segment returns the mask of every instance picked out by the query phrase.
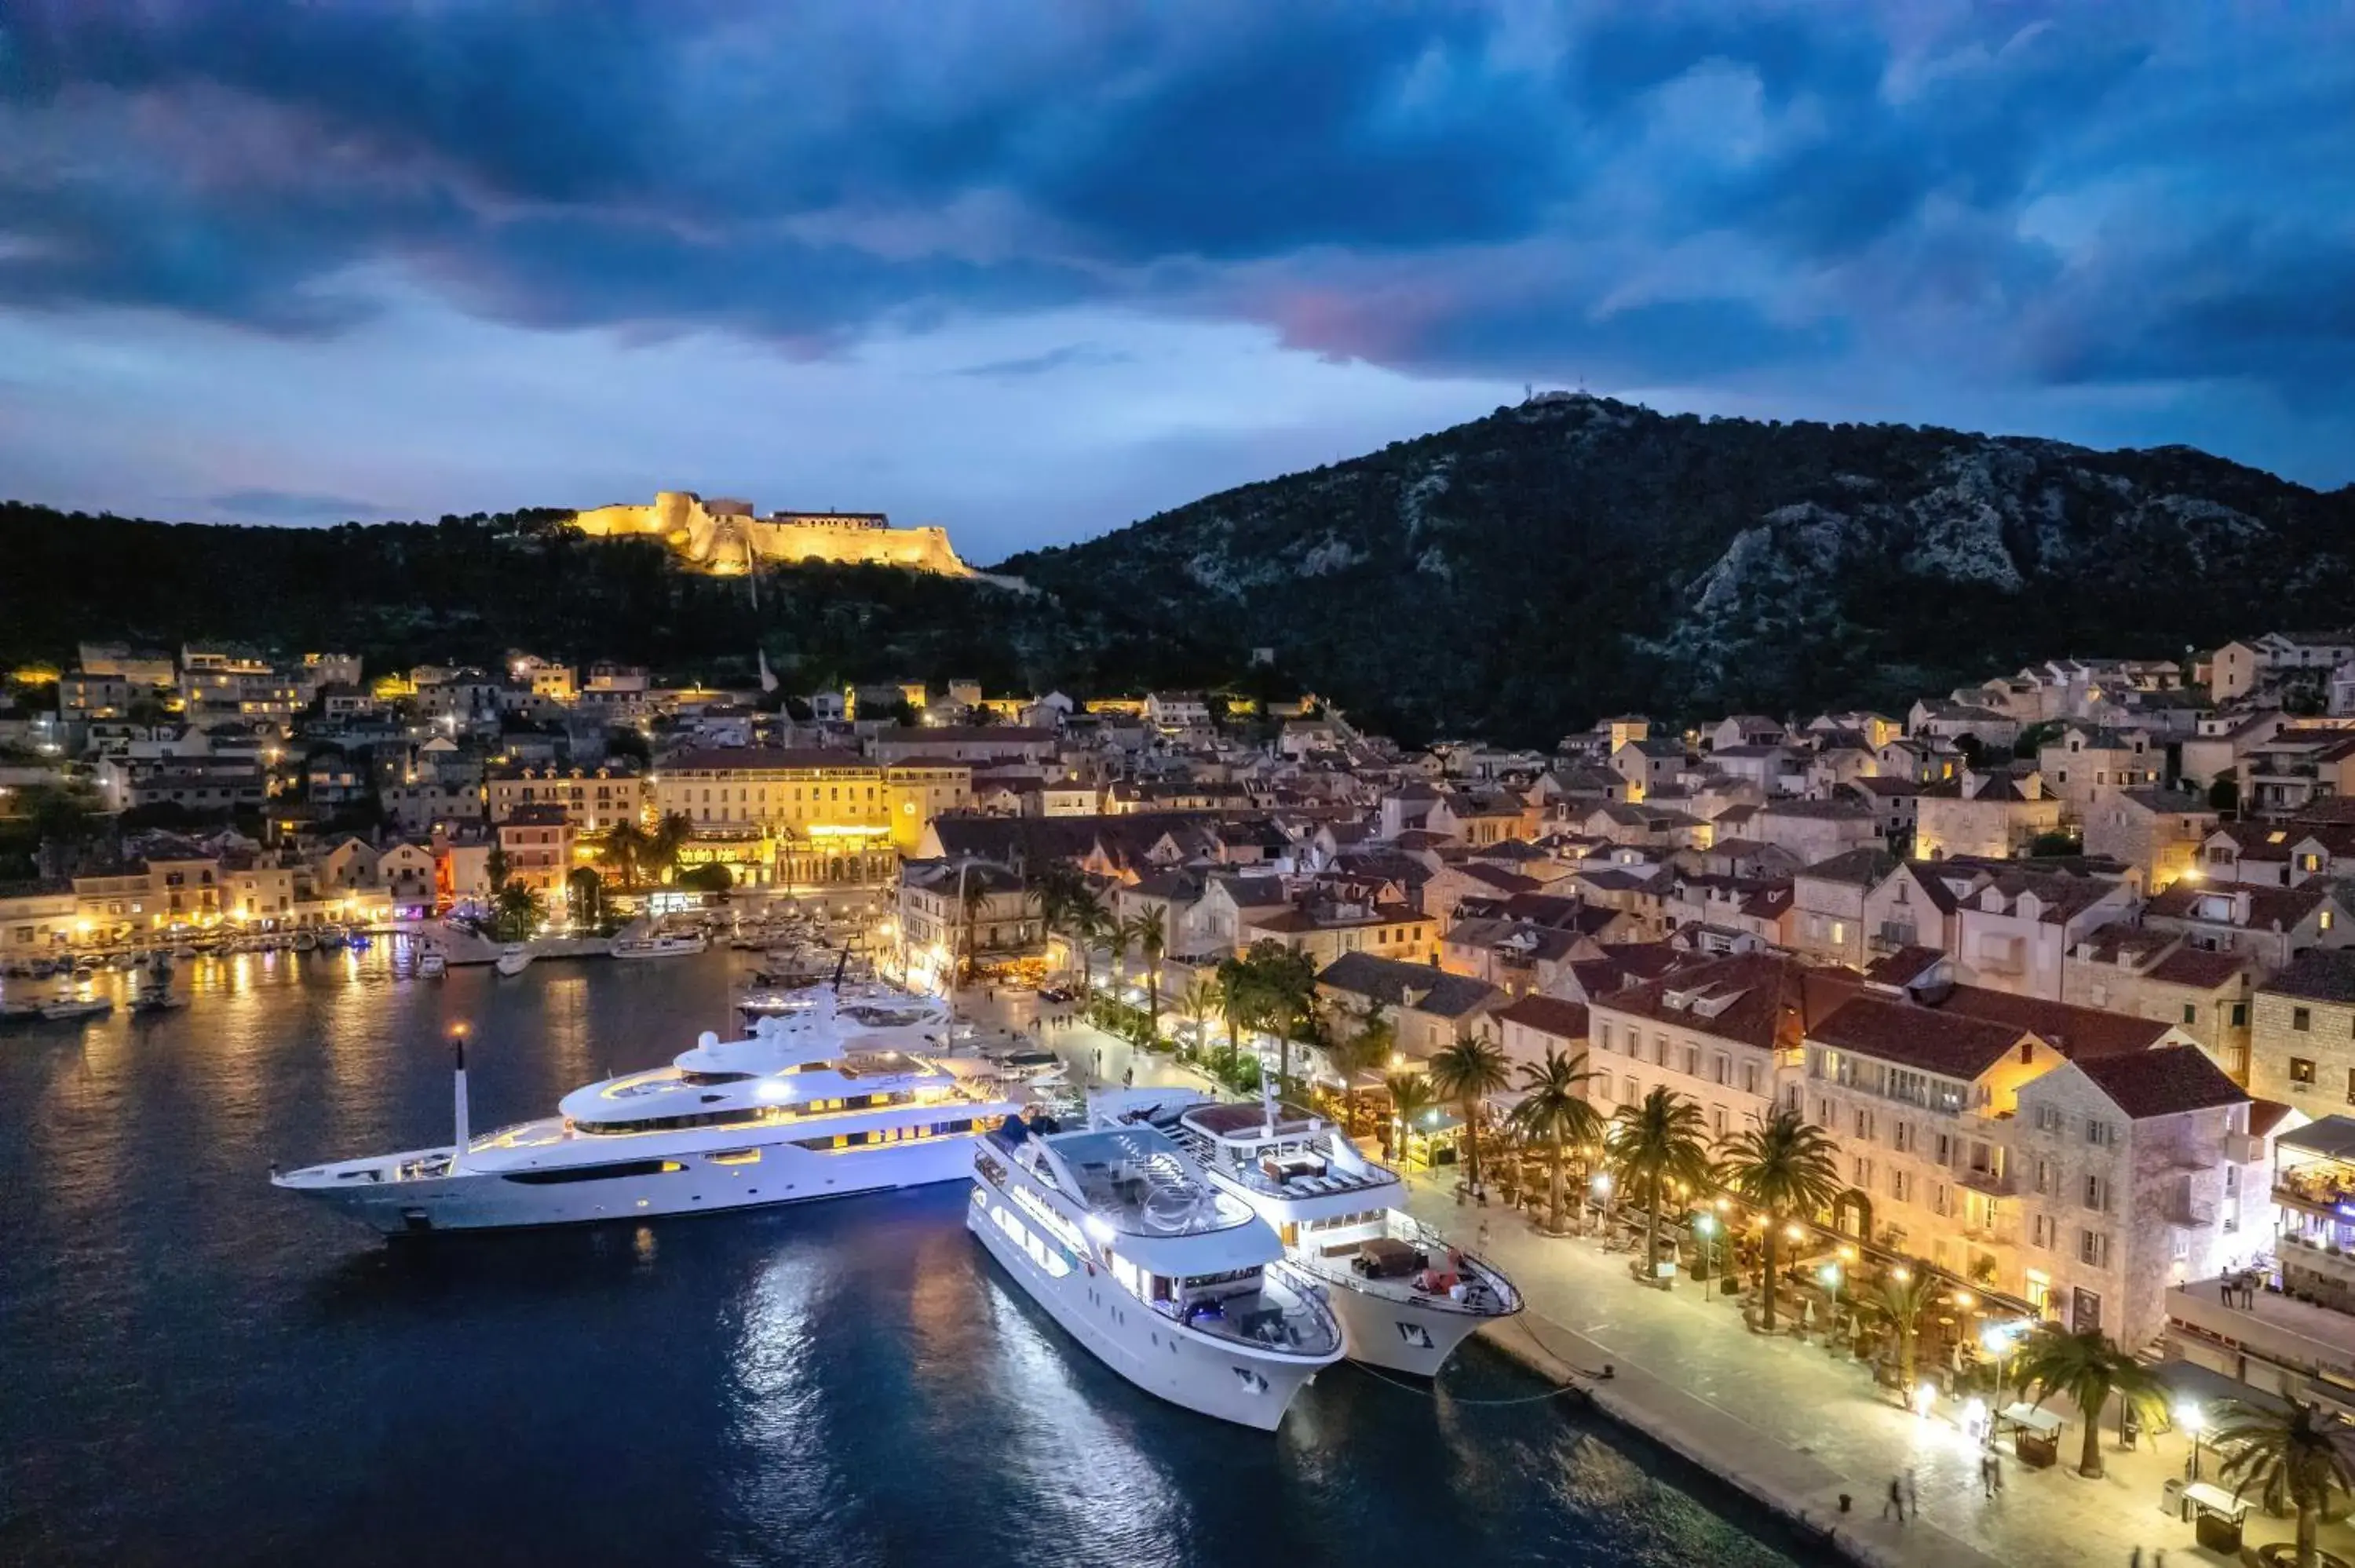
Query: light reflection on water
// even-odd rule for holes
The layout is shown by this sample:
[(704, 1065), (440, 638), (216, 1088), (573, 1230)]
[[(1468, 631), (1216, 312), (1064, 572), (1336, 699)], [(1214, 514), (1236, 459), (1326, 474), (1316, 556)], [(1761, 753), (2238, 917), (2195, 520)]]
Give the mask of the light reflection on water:
[[(266, 1166), (431, 1144), (449, 1133), (448, 1024), (465, 1017), (476, 1128), (547, 1114), (561, 1094), (593, 1076), (659, 1064), (724, 1022), (730, 955), (640, 964), (539, 964), (513, 980), (474, 969), (415, 980), (382, 944), (364, 954), (254, 955), (178, 966), (185, 1009), (0, 1034), (0, 1563), (505, 1563), (1142, 1564), (1142, 1568), (1362, 1563), (1371, 1540), (1385, 1556), (1519, 1563), (1784, 1563), (1658, 1477), (1658, 1461), (1554, 1402), (1497, 1409), (1403, 1391), (1343, 1367), (1323, 1374), (1274, 1436), (1221, 1426), (1142, 1396), (1082, 1351), (997, 1272), (964, 1231), (957, 1187), (779, 1212), (390, 1249), (266, 1186)], [(1476, 1356), (1449, 1384), (1479, 1397), (1531, 1389), (1495, 1358)], [(123, 976), (93, 984), (126, 1002)]]

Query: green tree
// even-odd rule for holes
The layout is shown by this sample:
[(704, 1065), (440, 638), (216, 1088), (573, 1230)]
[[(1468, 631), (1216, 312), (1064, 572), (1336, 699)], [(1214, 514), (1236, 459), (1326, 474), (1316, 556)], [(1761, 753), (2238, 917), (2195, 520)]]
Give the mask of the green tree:
[(2099, 1434), (2100, 1416), (2114, 1394), (2149, 1421), (2156, 1421), (2165, 1409), (2158, 1384), (2147, 1370), (2098, 1330), (2070, 1332), (2057, 1323), (2048, 1323), (2022, 1342), (2014, 1373), (2016, 1386), (2040, 1407), (2054, 1393), (2063, 1393), (2079, 1409), (2083, 1428), (2079, 1473), (2089, 1478), (2100, 1478), (2105, 1473)]
[(1220, 1008), (1220, 993), (1217, 980), (1213, 978), (1194, 980), (1178, 997), (1178, 1007), (1192, 1026), (1190, 1034), (1191, 1049), (1195, 1054), (1206, 1056), (1204, 1033), (1208, 1019)]
[(1241, 957), (1231, 955), (1220, 959), (1215, 971), (1220, 1002), (1227, 1040), (1227, 1061), (1231, 1070), (1240, 1055), (1239, 1038), (1241, 1029), (1256, 1026), (1262, 1006), (1258, 975), (1252, 966)]
[(1762, 1122), (1726, 1141), (1720, 1175), (1727, 1186), (1766, 1220), (1763, 1251), (1763, 1324), (1770, 1333), (1775, 1327), (1779, 1258), (1783, 1226), (1794, 1216), (1812, 1216), (1828, 1206), (1842, 1190), (1837, 1171), (1837, 1148), (1821, 1128), (1805, 1121), (1795, 1108), (1778, 1107)]
[(494, 898), (509, 885), (511, 868), (508, 858), (502, 844), (495, 838), (492, 842), (485, 862), (486, 874)]
[(624, 821), (608, 829), (597, 852), (599, 863), (614, 877), (625, 891), (638, 888), (649, 845), (649, 838), (645, 832), (635, 824)]
[(2232, 1400), (2211, 1435), (2224, 1458), (2220, 1476), (2234, 1485), (2235, 1497), (2254, 1486), (2266, 1507), (2275, 1513), (2296, 1512), (2296, 1568), (2314, 1568), (2318, 1559), (2316, 1540), (2318, 1525), (2335, 1499), (2355, 1495), (2355, 1467), (2350, 1467), (2347, 1424), (2314, 1404), (2286, 1395), (2286, 1408), (2279, 1412)]
[(2239, 789), (2236, 778), (2231, 775), (2221, 775), (2211, 783), (2207, 792), (2207, 802), (2210, 808), (2227, 817), (2236, 817), (2239, 804)]
[(545, 918), (545, 905), (539, 894), (520, 882), (509, 881), (499, 889), (494, 900), (493, 932), (498, 940), (509, 942), (527, 940)]
[(1480, 1112), (1487, 1097), (1508, 1087), (1512, 1080), (1507, 1060), (1497, 1046), (1481, 1036), (1466, 1035), (1455, 1040), (1434, 1054), (1425, 1067), (1434, 1094), (1456, 1103), (1462, 1114), (1467, 1157), (1469, 1186), (1476, 1196), (1485, 1197), (1479, 1130)]
[(1380, 1001), (1369, 998), (1360, 1009), (1348, 1012), (1330, 1027), (1325, 1051), (1328, 1064), (1342, 1080), (1345, 1122), (1354, 1130), (1357, 1104), (1357, 1079), (1364, 1074), (1382, 1070), (1395, 1048), (1396, 1028)]
[(1242, 960), (1252, 975), (1251, 989), (1256, 999), (1259, 1025), (1276, 1035), (1278, 1045), (1277, 1091), (1280, 1096), (1291, 1092), (1291, 1048), (1315, 1021), (1316, 965), (1305, 954), (1271, 938), (1253, 943)]
[(1710, 1159), (1707, 1126), (1699, 1104), (1657, 1085), (1639, 1103), (1621, 1107), (1611, 1127), (1606, 1150), (1620, 1185), (1630, 1192), (1641, 1192), (1646, 1208), (1646, 1241), (1642, 1275), (1647, 1283), (1657, 1277), (1657, 1241), (1664, 1191), (1673, 1182), (1700, 1192), (1710, 1184), (1714, 1176)]
[(959, 897), (962, 955), (960, 971), (963, 980), (970, 984), (975, 968), (979, 917), (991, 895), (986, 875), (975, 877), (969, 863), (962, 875)]
[(1144, 962), (1148, 997), (1146, 1008), (1149, 1037), (1158, 1035), (1160, 1011), (1160, 985), (1167, 939), (1167, 907), (1156, 906), (1147, 908), (1129, 922), (1130, 935)]
[(647, 874), (656, 880), (667, 880), (676, 870), (682, 850), (695, 837), (692, 821), (683, 813), (674, 812), (663, 815), (648, 838), (641, 855)]
[(1414, 1121), (1435, 1108), (1437, 1099), (1429, 1083), (1419, 1073), (1401, 1072), (1388, 1075), (1386, 1084), (1391, 1102), (1392, 1125), (1397, 1133), (1396, 1147), (1390, 1151), (1391, 1157), (1405, 1162)]
[(1915, 1385), (1917, 1338), (1923, 1319), (1942, 1289), (1937, 1275), (1927, 1266), (1917, 1260), (1894, 1266), (1884, 1272), (1874, 1289), (1860, 1303), (1861, 1310), (1892, 1329), (1898, 1343), (1900, 1399), (1909, 1399)]
[(1080, 960), (1082, 993), (1092, 992), (1092, 965), (1094, 946), (1105, 938), (1114, 923), (1093, 890), (1082, 888), (1065, 902), (1062, 908), (1062, 926)]
[(1586, 1069), (1587, 1053), (1566, 1054), (1550, 1045), (1541, 1062), (1519, 1064), (1521, 1098), (1508, 1113), (1508, 1122), (1523, 1138), (1546, 1149), (1549, 1188), (1549, 1229), (1557, 1235), (1564, 1234), (1564, 1167), (1569, 1147), (1594, 1145), (1602, 1136), (1602, 1119), (1585, 1095), (1585, 1086), (1601, 1075)]
[(574, 923), (592, 927), (601, 923), (602, 916), (602, 880), (593, 868), (583, 865), (575, 867), (567, 876), (568, 903)]

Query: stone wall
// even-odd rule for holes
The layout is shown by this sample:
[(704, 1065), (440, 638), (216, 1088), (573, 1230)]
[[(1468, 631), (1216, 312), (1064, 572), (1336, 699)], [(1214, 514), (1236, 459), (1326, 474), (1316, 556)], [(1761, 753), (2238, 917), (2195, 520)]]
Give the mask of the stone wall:
[(976, 575), (955, 553), (943, 527), (891, 528), (880, 514), (780, 514), (764, 519), (754, 515), (749, 503), (706, 502), (693, 493), (664, 492), (649, 505), (613, 505), (576, 513), (570, 525), (591, 537), (654, 537), (663, 540), (685, 561), (714, 572), (743, 572), (755, 561), (790, 563), (814, 558), (836, 564), (878, 564), (961, 577)]

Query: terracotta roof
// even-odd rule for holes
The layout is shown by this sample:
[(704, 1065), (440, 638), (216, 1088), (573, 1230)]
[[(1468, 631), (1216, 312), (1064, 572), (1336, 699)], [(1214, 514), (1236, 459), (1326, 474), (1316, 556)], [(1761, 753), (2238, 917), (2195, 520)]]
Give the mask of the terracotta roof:
[(1585, 1005), (1546, 996), (1533, 994), (1520, 998), (1494, 1014), (1501, 1021), (1514, 1022), (1564, 1040), (1583, 1041), (1589, 1038), (1589, 1010)]
[(2250, 959), (2238, 955), (2180, 947), (2148, 969), (2147, 978), (2200, 990), (2212, 990), (2226, 984), (2253, 969)]
[[(1504, 994), (1495, 987), (1474, 978), (1454, 975), (1430, 966), (1384, 959), (1363, 952), (1344, 954), (1317, 975), (1317, 984), (1379, 1000), (1391, 1005), (1412, 1005), (1413, 1011), (1453, 1019), (1483, 1010)], [(1402, 1001), (1410, 992), (1417, 999), (1411, 1004)]]
[(1781, 954), (1750, 953), (1700, 962), (1611, 995), (1604, 1005), (1620, 1012), (1676, 1023), (1715, 1037), (1736, 1040), (1763, 1048), (1796, 1048), (1810, 1020), (1832, 1010), (1855, 991), (1855, 977), (1836, 970), (1813, 969)]
[(1852, 849), (1806, 867), (1796, 874), (1813, 880), (1833, 882), (1869, 887), (1879, 885), (1898, 866), (1898, 860), (1883, 849), (1870, 846)]
[(1902, 988), (1917, 980), (1946, 958), (1942, 949), (1934, 947), (1911, 945), (1899, 948), (1869, 964), (1863, 973), (1869, 982)]
[(2287, 967), (2260, 988), (2263, 993), (2314, 1001), (2335, 1002), (2355, 1002), (2355, 950), (2311, 948), (2296, 955)]
[(1999, 1023), (2011, 1030), (2031, 1032), (2066, 1057), (2078, 1061), (2121, 1053), (2147, 1051), (2167, 1033), (2169, 1023), (1968, 985), (1956, 985), (1926, 1011)]
[(1808, 1031), (1808, 1038), (1818, 1044), (1969, 1083), (2000, 1061), (2017, 1045), (2026, 1031), (2017, 1026), (1942, 1012), (1909, 1002), (1863, 995), (1849, 1001)]
[(2128, 1118), (2137, 1120), (2241, 1103), (2251, 1097), (2195, 1045), (2179, 1045), (2081, 1061), (2077, 1065)]
[(2292, 1112), (2293, 1108), (2287, 1105), (2260, 1097), (2252, 1097), (2248, 1131), (2254, 1136), (2262, 1139), (2270, 1136)]

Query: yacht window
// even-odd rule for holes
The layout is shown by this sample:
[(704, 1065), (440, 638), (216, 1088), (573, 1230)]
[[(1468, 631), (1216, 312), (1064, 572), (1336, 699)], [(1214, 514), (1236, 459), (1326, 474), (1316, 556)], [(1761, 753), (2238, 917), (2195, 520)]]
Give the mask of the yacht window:
[(683, 1163), (674, 1160), (645, 1160), (556, 1170), (519, 1171), (506, 1173), (503, 1180), (522, 1184), (559, 1184), (677, 1172), (686, 1169)]
[(762, 1151), (756, 1148), (717, 1152), (708, 1156), (709, 1162), (717, 1165), (745, 1165), (758, 1163), (762, 1158)]
[(757, 1075), (748, 1072), (709, 1072), (682, 1071), (679, 1081), (685, 1085), (706, 1086), (749, 1081)]

